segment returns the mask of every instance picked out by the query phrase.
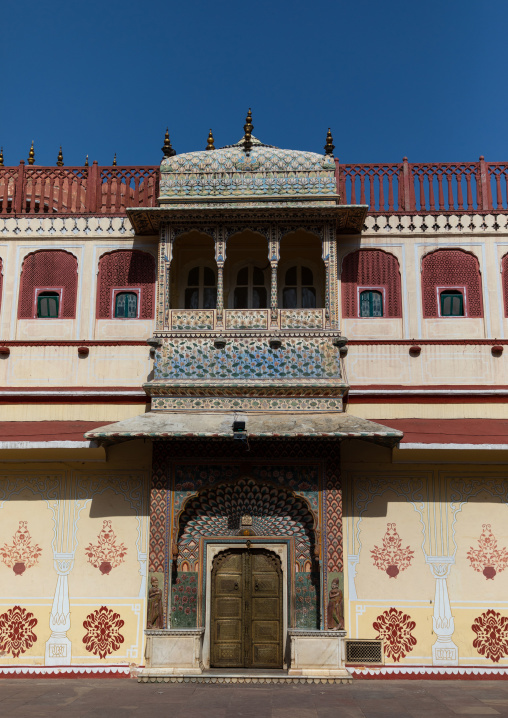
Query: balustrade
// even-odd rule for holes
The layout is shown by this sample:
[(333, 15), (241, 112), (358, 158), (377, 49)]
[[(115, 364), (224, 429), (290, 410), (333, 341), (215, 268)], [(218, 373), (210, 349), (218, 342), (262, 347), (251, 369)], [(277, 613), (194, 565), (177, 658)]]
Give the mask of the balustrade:
[(217, 310), (208, 310), (175, 309), (169, 311), (171, 331), (184, 332), (207, 331), (251, 331), (255, 333), (272, 329), (290, 330), (295, 331), (321, 330), (325, 328), (325, 309), (275, 309), (276, 323), (270, 322), (270, 316), (273, 310), (264, 309), (248, 310), (236, 310), (228, 309), (224, 310), (224, 326), (218, 324)]
[[(411, 163), (405, 158), (398, 163), (343, 164), (336, 160), (336, 177), (338, 190), (343, 204), (369, 204), (369, 214), (400, 214), (457, 213), (470, 212), (485, 214), (489, 212), (508, 213), (508, 162), (487, 162), (482, 157), (476, 162), (440, 163)], [(0, 167), (0, 216), (12, 216), (46, 214), (57, 215), (124, 215), (128, 207), (156, 207), (159, 188), (159, 166), (99, 167), (95, 162), (89, 167), (49, 167), (27, 166), (22, 162), (16, 167)]]

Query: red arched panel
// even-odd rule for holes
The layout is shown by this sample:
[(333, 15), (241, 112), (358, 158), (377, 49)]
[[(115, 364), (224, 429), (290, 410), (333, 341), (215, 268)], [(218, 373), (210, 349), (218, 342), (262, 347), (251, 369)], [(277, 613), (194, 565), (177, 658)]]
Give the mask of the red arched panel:
[(423, 314), (425, 318), (439, 317), (438, 304), (438, 287), (465, 287), (466, 291), (465, 302), (467, 317), (483, 317), (481, 282), (478, 259), (473, 255), (461, 249), (439, 249), (424, 256), (422, 260), (422, 280)]
[(37, 288), (52, 289), (61, 289), (60, 309), (59, 318), (76, 318), (76, 306), (78, 275), (78, 264), (75, 256), (63, 250), (39, 250), (26, 256), (23, 263), (21, 275), (19, 300), (18, 305), (18, 319), (30, 319), (36, 317), (36, 304), (35, 297)]
[(359, 313), (357, 287), (382, 287), (386, 289), (386, 299), (384, 309), (384, 317), (397, 318), (402, 317), (401, 282), (399, 264), (397, 259), (394, 255), (378, 249), (361, 249), (348, 254), (343, 261), (341, 278), (342, 294), (342, 309), (343, 317), (347, 318), (358, 317)]
[(140, 289), (140, 304), (139, 319), (152, 319), (154, 315), (155, 277), (155, 261), (153, 255), (137, 250), (119, 250), (104, 255), (100, 258), (99, 265), (97, 299), (97, 319), (104, 319), (113, 318), (113, 289)]

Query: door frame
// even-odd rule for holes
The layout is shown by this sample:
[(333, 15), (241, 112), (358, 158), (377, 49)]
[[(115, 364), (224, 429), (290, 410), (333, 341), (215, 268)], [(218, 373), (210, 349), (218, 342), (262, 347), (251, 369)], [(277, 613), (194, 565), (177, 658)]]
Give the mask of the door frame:
[(229, 549), (247, 550), (249, 542), (251, 548), (264, 549), (275, 554), (280, 559), (282, 574), (282, 642), (283, 667), (287, 668), (288, 607), (289, 554), (287, 541), (283, 543), (277, 542), (272, 543), (262, 539), (258, 542), (254, 536), (247, 539), (241, 539), (234, 542), (214, 541), (207, 540), (204, 546), (205, 580), (205, 611), (203, 647), (202, 661), (205, 669), (210, 669), (211, 641), (211, 592), (213, 559), (223, 551)]

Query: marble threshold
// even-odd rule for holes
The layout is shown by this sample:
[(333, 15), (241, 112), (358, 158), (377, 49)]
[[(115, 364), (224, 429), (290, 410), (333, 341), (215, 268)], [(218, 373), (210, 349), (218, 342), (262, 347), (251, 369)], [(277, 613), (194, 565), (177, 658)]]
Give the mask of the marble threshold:
[(145, 669), (138, 676), (138, 683), (206, 683), (210, 684), (253, 683), (320, 684), (347, 684), (353, 681), (352, 675), (345, 668), (341, 675), (330, 676), (322, 675), (289, 675), (288, 669), (205, 669), (199, 674), (179, 674), (169, 673), (161, 669)]

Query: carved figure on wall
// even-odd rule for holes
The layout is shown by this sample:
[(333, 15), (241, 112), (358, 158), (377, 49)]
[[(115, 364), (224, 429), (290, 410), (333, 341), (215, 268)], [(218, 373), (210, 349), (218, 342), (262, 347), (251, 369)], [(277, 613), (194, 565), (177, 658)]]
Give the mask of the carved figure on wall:
[(152, 629), (163, 628), (163, 603), (162, 596), (163, 592), (159, 587), (158, 577), (152, 575), (151, 580), (151, 586), (148, 593), (147, 629)]
[(471, 566), (475, 571), (482, 572), (486, 579), (494, 579), (496, 573), (503, 571), (508, 565), (508, 550), (506, 547), (498, 548), (497, 540), (492, 532), (490, 524), (483, 524), (483, 530), (478, 541), (478, 550), (471, 547), (467, 555), (470, 562)]
[(396, 608), (391, 608), (377, 617), (377, 620), (373, 623), (373, 627), (378, 633), (376, 639), (384, 639), (384, 651), (387, 656), (397, 662), (407, 654), (412, 651), (417, 642), (416, 638), (412, 635), (411, 631), (415, 628), (416, 624), (409, 615), (397, 610)]
[(112, 520), (103, 520), (103, 527), (98, 535), (98, 545), (90, 544), (85, 550), (89, 563), (100, 570), (103, 575), (108, 575), (112, 569), (118, 566), (124, 561), (127, 550), (123, 543), (117, 545), (116, 540), (116, 535), (112, 528)]
[(338, 578), (333, 579), (329, 593), (329, 597), (327, 611), (327, 626), (328, 630), (344, 630), (343, 592), (340, 588), (340, 579)]
[(0, 553), (2, 560), (7, 566), (12, 568), (16, 576), (22, 575), (26, 569), (36, 565), (43, 550), (36, 544), (31, 545), (31, 537), (27, 527), (27, 521), (19, 521), (19, 527), (13, 537), (13, 545), (6, 544), (0, 549)]
[(0, 616), (0, 651), (10, 653), (15, 658), (30, 649), (37, 640), (37, 636), (34, 634), (32, 629), (36, 626), (38, 622), (33, 613), (28, 612), (26, 609), (19, 606), (15, 606)]
[(401, 539), (396, 529), (396, 523), (387, 523), (387, 529), (383, 539), (383, 543), (382, 547), (375, 546), (371, 552), (373, 559), (374, 566), (381, 570), (384, 570), (390, 578), (396, 578), (400, 571), (407, 569), (411, 564), (413, 558), (414, 552), (409, 546), (403, 549)]
[(82, 623), (87, 632), (82, 640), (85, 645), (86, 650), (103, 658), (117, 650), (124, 641), (124, 636), (119, 632), (125, 621), (121, 619), (119, 614), (114, 612), (105, 606), (101, 606), (100, 608), (87, 615), (86, 620)]

